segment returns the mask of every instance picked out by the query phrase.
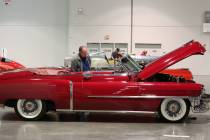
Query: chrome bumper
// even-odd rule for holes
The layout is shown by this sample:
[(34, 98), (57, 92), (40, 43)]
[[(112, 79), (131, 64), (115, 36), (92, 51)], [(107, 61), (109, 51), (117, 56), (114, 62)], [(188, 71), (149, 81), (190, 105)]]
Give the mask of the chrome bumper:
[(192, 98), (191, 101), (192, 112), (197, 113), (202, 113), (206, 112), (210, 110), (209, 104), (210, 102), (210, 94), (206, 94), (205, 89), (204, 89), (202, 93), (199, 97)]
[(208, 103), (210, 102), (210, 94), (205, 94), (201, 95), (201, 100)]

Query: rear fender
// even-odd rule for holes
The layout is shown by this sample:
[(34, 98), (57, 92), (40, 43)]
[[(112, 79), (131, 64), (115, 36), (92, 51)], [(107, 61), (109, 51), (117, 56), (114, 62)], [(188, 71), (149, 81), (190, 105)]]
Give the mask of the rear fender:
[(56, 108), (68, 108), (69, 106), (69, 102), (70, 94), (69, 96), (70, 90), (70, 85), (68, 80), (52, 80), (40, 79), (32, 79), (28, 80), (5, 80), (4, 82), (0, 81), (0, 103), (4, 104), (5, 102), (9, 100), (26, 99), (36, 99), (47, 100), (52, 102), (55, 104)]

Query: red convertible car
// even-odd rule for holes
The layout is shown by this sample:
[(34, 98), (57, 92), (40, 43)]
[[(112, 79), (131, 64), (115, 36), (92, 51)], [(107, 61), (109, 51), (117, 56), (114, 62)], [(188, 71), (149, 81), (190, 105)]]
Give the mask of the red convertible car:
[(24, 68), (24, 66), (16, 62), (6, 58), (2, 57), (0, 57), (0, 72), (11, 70), (17, 69)]
[(171, 122), (180, 122), (188, 116), (190, 109), (194, 112), (205, 112), (209, 110), (208, 104), (210, 96), (204, 92), (204, 86), (191, 80), (187, 80), (182, 77), (177, 77), (166, 74), (158, 73), (170, 66), (190, 56), (199, 54), (203, 55), (206, 50), (199, 42), (192, 41), (167, 54), (141, 69), (136, 62), (129, 56), (125, 56), (120, 60), (122, 68), (127, 70), (127, 72), (123, 71), (77, 72), (72, 72), (65, 69), (23, 69), (6, 72), (0, 74), (0, 104), (10, 107), (14, 107), (16, 114), (26, 120), (39, 120), (49, 111), (91, 112), (95, 112), (142, 113), (151, 113), (158, 112), (161, 118)]

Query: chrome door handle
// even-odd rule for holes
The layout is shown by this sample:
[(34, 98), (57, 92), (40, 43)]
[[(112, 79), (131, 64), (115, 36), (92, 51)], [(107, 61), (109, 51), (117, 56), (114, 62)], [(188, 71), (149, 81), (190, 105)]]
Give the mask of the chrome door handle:
[(87, 79), (91, 79), (92, 75), (91, 73), (83, 73), (83, 75), (84, 79), (89, 80)]

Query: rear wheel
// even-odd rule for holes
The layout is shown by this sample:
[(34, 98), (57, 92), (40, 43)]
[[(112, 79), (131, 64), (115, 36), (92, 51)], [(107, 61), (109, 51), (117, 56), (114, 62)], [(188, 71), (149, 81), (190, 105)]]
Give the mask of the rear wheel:
[(17, 103), (15, 107), (15, 111), (17, 115), (25, 120), (33, 121), (36, 120), (40, 120), (46, 113), (46, 103), (44, 101), (40, 100), (33, 100), (21, 99), (17, 101)]
[(164, 120), (171, 122), (180, 122), (182, 121), (188, 116), (190, 109), (189, 105), (188, 105), (184, 99), (178, 98), (167, 98), (166, 100), (165, 98), (161, 104), (159, 112), (161, 118)]

